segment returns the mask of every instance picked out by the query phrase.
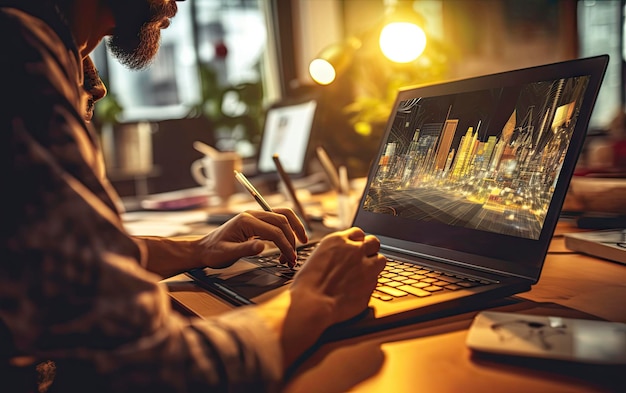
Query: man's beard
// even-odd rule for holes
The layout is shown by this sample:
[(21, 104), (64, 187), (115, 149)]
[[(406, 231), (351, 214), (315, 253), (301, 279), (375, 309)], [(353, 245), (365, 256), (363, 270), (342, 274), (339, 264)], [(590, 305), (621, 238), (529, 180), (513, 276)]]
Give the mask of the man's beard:
[(169, 26), (169, 19), (177, 13), (177, 4), (173, 1), (165, 3), (161, 0), (135, 0), (131, 3), (127, 0), (110, 0), (111, 6), (116, 22), (116, 28), (114, 34), (106, 40), (107, 47), (113, 56), (122, 64), (132, 69), (141, 69), (147, 67), (155, 57), (159, 49), (161, 28)]
[(111, 54), (122, 64), (131, 69), (142, 69), (147, 67), (155, 57), (158, 51), (160, 43), (160, 30), (146, 25), (144, 25), (136, 36), (123, 36), (116, 34), (111, 37), (107, 38), (106, 43)]

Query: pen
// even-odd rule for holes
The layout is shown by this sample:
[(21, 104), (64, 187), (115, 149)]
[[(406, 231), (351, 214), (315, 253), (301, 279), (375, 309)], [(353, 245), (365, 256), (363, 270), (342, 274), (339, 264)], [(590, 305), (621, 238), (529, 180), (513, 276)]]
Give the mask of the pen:
[(257, 202), (265, 211), (269, 212), (273, 211), (269, 204), (265, 200), (255, 187), (251, 184), (244, 174), (236, 170), (235, 171), (235, 177), (239, 182), (253, 197)]
[(279, 154), (274, 154), (272, 158), (280, 177), (282, 181), (286, 187), (291, 200), (294, 205), (296, 211), (302, 220), (305, 226), (309, 230), (311, 230), (311, 226), (307, 216), (298, 198), (293, 185), (289, 176), (284, 169), (279, 158)]
[[(269, 204), (265, 200), (255, 187), (248, 180), (243, 173), (234, 170), (235, 177), (239, 182), (254, 198), (257, 202), (265, 211), (269, 212), (273, 211)], [(291, 269), (293, 269), (297, 263), (297, 252), (296, 254), (296, 260), (294, 266), (291, 266)]]

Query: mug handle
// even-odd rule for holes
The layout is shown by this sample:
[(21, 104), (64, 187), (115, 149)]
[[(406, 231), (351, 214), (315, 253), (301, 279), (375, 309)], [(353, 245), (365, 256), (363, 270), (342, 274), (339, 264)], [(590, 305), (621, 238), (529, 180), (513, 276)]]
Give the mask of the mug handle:
[(203, 186), (209, 186), (210, 178), (207, 177), (204, 170), (204, 159), (197, 159), (192, 163), (190, 168), (190, 172), (195, 181), (199, 184)]

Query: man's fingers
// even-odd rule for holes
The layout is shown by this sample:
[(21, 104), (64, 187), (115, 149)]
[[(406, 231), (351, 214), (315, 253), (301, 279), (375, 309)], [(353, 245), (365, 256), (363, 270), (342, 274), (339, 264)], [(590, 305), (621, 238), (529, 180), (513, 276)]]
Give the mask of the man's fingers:
[(366, 256), (370, 256), (374, 255), (378, 253), (380, 249), (380, 243), (378, 239), (374, 236), (370, 235), (368, 235), (364, 238), (362, 247), (364, 252)]
[(365, 234), (362, 229), (356, 227), (352, 227), (345, 230), (344, 232), (347, 233), (349, 239), (353, 241), (363, 241), (365, 238)]
[(296, 236), (301, 243), (305, 243), (308, 241), (308, 237), (305, 228), (303, 224), (297, 216), (291, 209), (285, 208), (277, 208), (273, 211), (280, 214), (286, 217), (291, 228), (294, 232)]
[(274, 241), (279, 238), (286, 240), (294, 249), (296, 245), (296, 239), (294, 234), (294, 230), (291, 226), (286, 216), (278, 213), (261, 211), (250, 211), (246, 212), (255, 219), (259, 221), (258, 223), (250, 222), (250, 229), (255, 236), (259, 236), (266, 240)]
[(296, 249), (296, 240), (294, 235), (294, 231), (285, 215), (273, 212), (257, 211), (250, 211), (249, 214), (254, 222), (250, 222), (250, 226), (249, 230), (253, 235), (265, 240), (272, 241), (281, 252), (281, 262), (293, 265), (296, 258), (295, 247)]

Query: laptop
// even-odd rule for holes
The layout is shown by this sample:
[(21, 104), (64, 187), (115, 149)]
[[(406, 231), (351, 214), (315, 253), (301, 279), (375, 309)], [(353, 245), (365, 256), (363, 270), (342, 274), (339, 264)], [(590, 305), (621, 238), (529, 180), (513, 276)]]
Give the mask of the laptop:
[[(367, 181), (353, 224), (381, 239), (381, 253), (389, 258), (366, 312), (338, 329), (355, 334), (440, 315), (489, 306), (490, 302), (529, 290), (538, 280), (574, 168), (584, 140), (589, 120), (609, 59), (605, 55), (402, 90), (398, 93), (376, 158), (371, 166)], [(227, 269), (197, 269), (187, 272), (200, 285), (236, 305), (257, 303), (285, 289), (295, 273), (290, 269), (276, 264), (270, 254), (239, 261)], [(304, 245), (305, 250), (315, 245)]]

